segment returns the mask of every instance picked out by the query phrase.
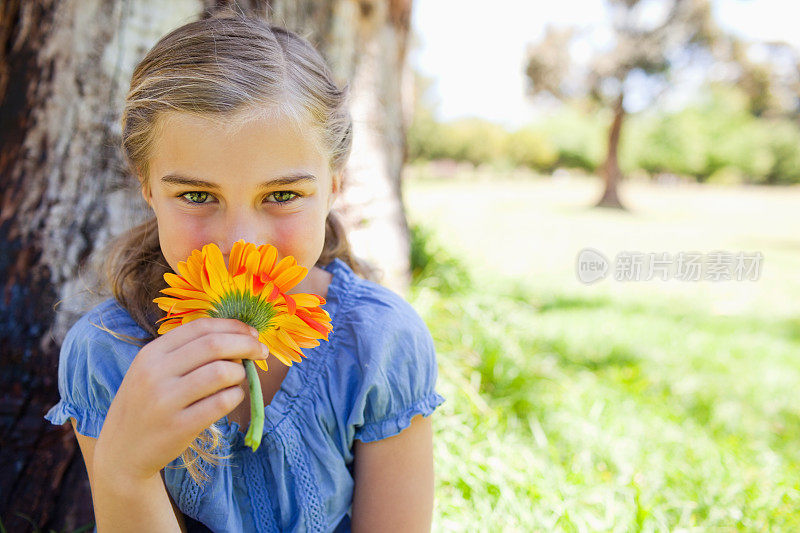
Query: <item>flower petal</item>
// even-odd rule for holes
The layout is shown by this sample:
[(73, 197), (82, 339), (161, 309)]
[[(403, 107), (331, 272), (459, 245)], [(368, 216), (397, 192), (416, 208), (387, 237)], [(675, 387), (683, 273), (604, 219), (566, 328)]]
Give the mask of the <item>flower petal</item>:
[(298, 307), (311, 307), (315, 306), (320, 305), (320, 297), (316, 295), (312, 294), (300, 293), (295, 293), (291, 295), (295, 302)]
[(280, 291), (277, 285), (274, 285), (270, 282), (263, 292), (265, 292), (269, 289), (269, 285), (273, 285), (272, 286), (271, 292), (268, 298), (271, 301), (277, 299), (280, 294)]
[(249, 293), (247, 279), (248, 275), (242, 274), (233, 278), (233, 288), (241, 294), (245, 294)]
[(181, 325), (181, 320), (171, 320), (161, 324), (157, 332), (160, 335), (172, 330)]
[(286, 292), (296, 285), (305, 278), (308, 272), (308, 269), (300, 265), (294, 265), (283, 272), (275, 279), (275, 283), (280, 287), (281, 292)]
[(197, 288), (203, 288), (202, 279), (202, 273), (203, 257), (200, 250), (194, 250), (190, 256), (184, 264), (186, 268), (186, 274), (181, 269), (181, 265), (179, 262), (179, 270), (184, 277)]
[(282, 342), (273, 334), (269, 336), (268, 344), (270, 353), (285, 365), (289, 366), (293, 365), (292, 358), (286, 354), (292, 350)]
[(295, 258), (292, 256), (286, 256), (276, 265), (272, 268), (269, 274), (274, 280), (279, 276), (286, 270), (291, 267), (297, 265)]
[(315, 330), (321, 334), (327, 339), (327, 335), (332, 329), (329, 323), (321, 322), (316, 319), (305, 309), (298, 309), (295, 314), (306, 324), (311, 328)]
[(276, 328), (275, 332), (277, 337), (285, 344), (297, 352), (301, 351), (299, 347), (294, 340), (284, 329), (280, 328)]
[(228, 271), (225, 265), (223, 256), (219, 248), (215, 244), (211, 243), (204, 246), (203, 251), (205, 255), (204, 272), (212, 289), (216, 294), (221, 296), (226, 290), (226, 282), (229, 277)]
[(297, 305), (295, 301), (292, 296), (286, 295), (284, 295), (284, 299), (286, 303), (288, 312), (290, 314), (294, 314), (297, 307)]
[(169, 296), (194, 299), (210, 300), (212, 298), (205, 292), (200, 290), (192, 289), (186, 289), (175, 287), (168, 287), (161, 290), (162, 293)]
[(185, 309), (194, 310), (209, 310), (214, 308), (213, 304), (206, 300), (186, 299), (176, 301), (173, 307), (177, 310)]
[(255, 275), (259, 275), (259, 263), (262, 257), (257, 253), (250, 253), (244, 259), (245, 264), (247, 269), (251, 274)]
[(256, 271), (259, 273), (265, 273), (268, 275), (272, 276), (272, 272), (277, 256), (277, 249), (273, 246), (268, 244), (259, 246), (258, 251), (260, 255), (260, 261)]
[(253, 294), (257, 296), (261, 295), (263, 290), (266, 285), (258, 276), (253, 275), (251, 285)]
[(244, 239), (240, 239), (233, 244), (229, 256), (228, 265), (230, 273), (237, 273), (242, 265), (242, 260), (247, 244)]
[(171, 287), (187, 289), (188, 290), (198, 290), (198, 288), (192, 285), (189, 281), (182, 277), (171, 272), (164, 273), (164, 279)]

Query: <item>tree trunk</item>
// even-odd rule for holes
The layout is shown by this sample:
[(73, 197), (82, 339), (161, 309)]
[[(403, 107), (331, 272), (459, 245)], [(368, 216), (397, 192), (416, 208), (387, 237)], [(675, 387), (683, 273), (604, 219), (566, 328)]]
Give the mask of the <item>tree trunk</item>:
[[(120, 0), (8, 0), (0, 5), (0, 287), (0, 521), (9, 532), (29, 528), (25, 515), (40, 529), (73, 530), (93, 521), (88, 481), (81, 455), (69, 424), (57, 429), (41, 418), (58, 399), (56, 384), (59, 346), (67, 329), (97, 298), (97, 282), (86, 271), (96, 251), (115, 235), (140, 222), (146, 212), (132, 180), (125, 174), (120, 149), (120, 114), (133, 67), (157, 39), (176, 26), (227, 4), (221, 0), (126, 1)], [(399, 177), (404, 154), (404, 131), (399, 95), (410, 9), (409, 0), (390, 1), (265, 2), (236, 2), (238, 10), (267, 12), (272, 20), (301, 33), (321, 48), (341, 81), (352, 80), (356, 143), (342, 208), (353, 226), (355, 252), (362, 255), (377, 242), (394, 244), (372, 257), (387, 273), (387, 284), (402, 287), (408, 271), (408, 237), (400, 196)]]
[(197, 2), (54, 1), (22, 2), (16, 0), (3, 3), (0, 55), (0, 189), (3, 195), (0, 216), (0, 279), (3, 283), (0, 301), (0, 387), (1, 455), (0, 462), (0, 519), (10, 532), (29, 528), (25, 515), (40, 528), (74, 529), (92, 521), (91, 501), (85, 467), (69, 425), (55, 429), (41, 417), (57, 400), (56, 381), (59, 343), (78, 310), (92, 295), (97, 283), (79, 278), (79, 271), (93, 251), (138, 214), (133, 192), (126, 191), (119, 151), (119, 113), (134, 64), (159, 35), (201, 8)]
[(602, 196), (595, 207), (608, 207), (620, 209), (624, 209), (617, 195), (617, 187), (619, 182), (622, 178), (622, 174), (618, 162), (618, 149), (621, 130), (625, 114), (623, 103), (623, 94), (621, 93), (616, 102), (614, 108), (614, 117), (609, 132), (608, 151), (603, 171), (604, 181), (604, 191)]
[(406, 154), (405, 138), (408, 113), (403, 107), (402, 81), (411, 75), (405, 60), (411, 13), (411, 0), (392, 0), (388, 2), (377, 0), (370, 3), (362, 1), (356, 16), (357, 24), (343, 24), (358, 29), (354, 44), (358, 59), (352, 74), (354, 134), (353, 153), (347, 176), (348, 184), (343, 196), (342, 203), (349, 227), (354, 252), (375, 264), (384, 274), (383, 284), (403, 295), (410, 284), (410, 237), (401, 194), (401, 174)]

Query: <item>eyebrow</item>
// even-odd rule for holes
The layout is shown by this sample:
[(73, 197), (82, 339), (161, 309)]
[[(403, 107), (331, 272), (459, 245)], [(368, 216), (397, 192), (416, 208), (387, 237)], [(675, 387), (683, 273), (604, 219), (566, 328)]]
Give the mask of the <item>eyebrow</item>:
[[(222, 187), (213, 183), (198, 179), (175, 174), (169, 174), (162, 177), (160, 181), (165, 184), (182, 185), (205, 188), (211, 190), (218, 190)], [(292, 185), (301, 182), (314, 182), (318, 180), (314, 175), (308, 174), (301, 173), (297, 174), (292, 174), (263, 182), (257, 187), (261, 189), (278, 186)]]

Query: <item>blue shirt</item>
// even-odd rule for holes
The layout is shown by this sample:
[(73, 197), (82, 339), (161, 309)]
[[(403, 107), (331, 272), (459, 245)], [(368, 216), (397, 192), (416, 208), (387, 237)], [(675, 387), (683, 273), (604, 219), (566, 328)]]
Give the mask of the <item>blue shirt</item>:
[[(233, 456), (217, 465), (199, 461), (210, 478), (202, 488), (194, 483), (178, 457), (164, 469), (167, 490), (183, 513), (207, 525), (212, 531), (349, 531), (353, 487), (353, 441), (371, 442), (395, 435), (407, 427), (415, 414), (430, 415), (445, 399), (435, 391), (437, 372), (435, 349), (428, 329), (414, 309), (402, 298), (386, 288), (357, 276), (346, 263), (337, 258), (323, 268), (333, 275), (323, 307), (332, 317), (333, 332), (318, 347), (304, 350), (307, 358), (291, 367), (266, 411), (262, 443), (255, 453), (244, 445), (244, 433), (225, 416), (215, 424), (224, 432), (223, 446), (214, 453)], [(92, 324), (98, 324), (123, 335), (147, 338), (147, 333), (111, 298), (88, 312), (69, 330), (61, 349), (57, 383), (61, 399), (44, 417), (58, 426), (75, 417), (79, 434), (98, 438), (107, 412), (127, 370), (141, 347), (118, 339)]]

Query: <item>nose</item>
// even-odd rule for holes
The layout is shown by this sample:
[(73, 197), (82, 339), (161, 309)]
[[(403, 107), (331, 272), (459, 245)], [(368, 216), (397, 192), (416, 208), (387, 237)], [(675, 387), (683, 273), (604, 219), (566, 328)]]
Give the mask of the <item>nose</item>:
[(257, 244), (261, 244), (268, 241), (268, 236), (264, 230), (263, 223), (259, 223), (255, 215), (244, 209), (230, 210), (226, 213), (224, 221), (220, 228), (220, 232), (218, 235), (217, 244), (227, 260), (234, 243), (241, 239)]

